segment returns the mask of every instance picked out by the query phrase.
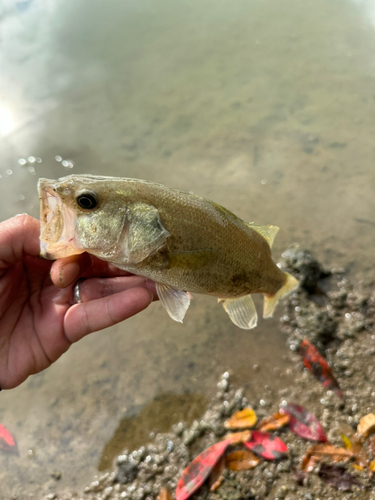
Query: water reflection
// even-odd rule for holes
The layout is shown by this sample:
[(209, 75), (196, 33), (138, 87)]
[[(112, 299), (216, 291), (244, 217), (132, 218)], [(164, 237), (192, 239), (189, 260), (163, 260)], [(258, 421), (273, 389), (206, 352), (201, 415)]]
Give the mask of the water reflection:
[(13, 117), (13, 115), (11, 111), (7, 106), (1, 105), (0, 106), (0, 135), (6, 135), (13, 131), (15, 127), (15, 121)]

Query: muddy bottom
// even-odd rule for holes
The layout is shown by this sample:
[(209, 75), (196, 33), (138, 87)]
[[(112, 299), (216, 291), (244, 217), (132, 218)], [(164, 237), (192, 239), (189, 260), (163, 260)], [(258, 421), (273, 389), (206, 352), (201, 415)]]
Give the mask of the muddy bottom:
[[(129, 444), (137, 443), (137, 448), (122, 450), (114, 460), (111, 470), (96, 478), (81, 492), (52, 493), (43, 498), (58, 500), (84, 499), (89, 500), (155, 500), (159, 495), (162, 487), (167, 487), (174, 496), (177, 483), (186, 466), (203, 450), (221, 440), (226, 432), (224, 425), (225, 420), (236, 411), (251, 405), (259, 420), (278, 411), (279, 407), (289, 403), (301, 404), (319, 419), (331, 444), (338, 447), (343, 447), (342, 435), (353, 437), (361, 418), (375, 410), (375, 295), (374, 290), (375, 278), (353, 284), (346, 277), (342, 269), (324, 270), (309, 252), (295, 246), (284, 253), (284, 267), (300, 279), (302, 287), (284, 303), (285, 310), (281, 320), (285, 341), (290, 345), (289, 370), (294, 383), (276, 391), (266, 386), (261, 400), (247, 400), (245, 387), (236, 387), (228, 372), (224, 372), (206, 412), (197, 415), (204, 401), (198, 400), (191, 407), (181, 398), (180, 422), (167, 429), (163, 428), (163, 421), (159, 422), (159, 432), (145, 436), (142, 427), (142, 420), (122, 422), (118, 431), (127, 433)], [(211, 493), (205, 482), (191, 498), (212, 500), (279, 499), (291, 500), (346, 499), (375, 499), (375, 482), (370, 470), (353, 467), (352, 461), (340, 464), (356, 481), (345, 492), (325, 483), (319, 475), (319, 466), (304, 476), (300, 474), (302, 457), (313, 443), (294, 434), (287, 427), (274, 432), (288, 445), (288, 457), (283, 460), (269, 461), (263, 460), (252, 470), (236, 472), (226, 469), (221, 486)], [(343, 396), (339, 397), (335, 391), (327, 390), (303, 365), (299, 350), (300, 343), (305, 338), (317, 347), (327, 360), (340, 386)], [(157, 413), (166, 415), (169, 406), (175, 408), (177, 403), (166, 396), (158, 401)], [(102, 457), (102, 466), (108, 466), (111, 450), (116, 449), (116, 437)], [(369, 461), (375, 459), (368, 450)], [(144, 408), (146, 422), (148, 409)]]

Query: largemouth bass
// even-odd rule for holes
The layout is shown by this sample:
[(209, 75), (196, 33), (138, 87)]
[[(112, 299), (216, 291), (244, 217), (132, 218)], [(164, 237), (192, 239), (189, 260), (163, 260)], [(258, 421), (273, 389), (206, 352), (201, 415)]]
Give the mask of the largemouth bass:
[(257, 313), (250, 294), (260, 293), (264, 295), (263, 317), (271, 317), (279, 299), (297, 287), (298, 283), (294, 277), (281, 271), (271, 259), (271, 247), (278, 228), (274, 226), (258, 226), (244, 222), (232, 212), (213, 202), (198, 196), (144, 180), (87, 175), (72, 175), (56, 180), (40, 179), (38, 184), (41, 212), (41, 256), (48, 259), (56, 259), (87, 252), (124, 270), (149, 278), (155, 282), (158, 295), (162, 304), (172, 319), (182, 322), (190, 303), (191, 293), (212, 295), (218, 298), (234, 324), (248, 330), (257, 325)]

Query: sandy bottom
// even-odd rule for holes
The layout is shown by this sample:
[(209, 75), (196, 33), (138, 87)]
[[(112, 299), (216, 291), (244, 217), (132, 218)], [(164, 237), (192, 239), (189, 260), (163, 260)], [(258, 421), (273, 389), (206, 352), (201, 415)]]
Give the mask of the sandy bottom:
[[(309, 249), (327, 268), (342, 266), (355, 285), (373, 275), (375, 228), (374, 110), (375, 52), (374, 8), (372, 0), (282, 0), (203, 0), (124, 0), (96, 1), (3, 0), (1, 16), (0, 127), (0, 221), (24, 211), (38, 218), (37, 177), (57, 178), (75, 172), (141, 178), (199, 194), (220, 203), (247, 221), (281, 227), (273, 248), (275, 262), (294, 241)], [(173, 322), (156, 302), (140, 315), (116, 327), (91, 335), (72, 347), (54, 366), (28, 380), (17, 389), (0, 392), (0, 420), (17, 438), (20, 456), (0, 455), (0, 499), (39, 500), (49, 492), (82, 491), (97, 473), (112, 469), (112, 459), (125, 448), (132, 449), (147, 444), (150, 432), (165, 432), (184, 418), (189, 424), (200, 417), (216, 391), (216, 384), (224, 371), (229, 371), (232, 387), (246, 387), (246, 396), (253, 406), (264, 400), (273, 408), (280, 400), (279, 391), (293, 391), (301, 372), (282, 332), (283, 305), (279, 307), (273, 319), (260, 322), (256, 330), (249, 332), (236, 328), (213, 298), (196, 296), (182, 326)], [(366, 330), (348, 340), (366, 371), (373, 340)], [(301, 376), (305, 386), (317, 391), (313, 408), (321, 418), (323, 390), (308, 374)], [(356, 380), (339, 373), (345, 390)], [(327, 357), (334, 357), (335, 341), (328, 345)], [(310, 307), (324, 307), (318, 294)], [(322, 317), (329, 331), (332, 320)], [(362, 378), (362, 384), (371, 384), (371, 378)], [(316, 321), (311, 320), (312, 331), (317, 331)], [(261, 299), (255, 303), (260, 312)]]

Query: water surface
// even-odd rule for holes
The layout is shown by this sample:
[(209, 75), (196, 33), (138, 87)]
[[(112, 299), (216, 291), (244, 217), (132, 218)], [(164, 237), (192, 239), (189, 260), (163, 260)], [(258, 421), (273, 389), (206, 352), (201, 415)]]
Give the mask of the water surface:
[[(295, 240), (308, 248), (327, 266), (341, 265), (360, 279), (372, 268), (375, 242), (374, 155), (375, 113), (375, 5), (374, 1), (324, 0), (250, 0), (194, 0), (80, 1), (3, 0), (0, 15), (0, 173), (1, 221), (23, 211), (38, 217), (36, 183), (39, 176), (54, 178), (75, 172), (143, 178), (199, 194), (219, 202), (247, 221), (281, 226), (273, 248), (275, 259)], [(194, 419), (214, 391), (220, 374), (229, 369), (237, 383), (247, 383), (249, 400), (259, 400), (275, 389), (293, 383), (288, 371), (288, 353), (277, 319), (262, 321), (256, 331), (241, 331), (232, 324), (213, 298), (196, 297), (182, 326), (170, 320), (159, 303), (119, 326), (89, 336), (73, 347), (53, 367), (31, 378), (20, 387), (0, 394), (0, 421), (16, 435), (21, 456), (0, 455), (1, 498), (39, 498), (46, 493), (67, 488), (80, 490), (105, 463), (104, 458), (109, 445), (133, 446), (128, 433), (118, 431), (125, 421), (136, 428), (137, 415), (144, 434), (182, 417), (178, 410), (189, 405)], [(63, 475), (58, 482), (51, 475), (56, 469)], [(65, 167), (56, 157), (73, 162)], [(18, 159), (32, 159), (22, 166)]]

